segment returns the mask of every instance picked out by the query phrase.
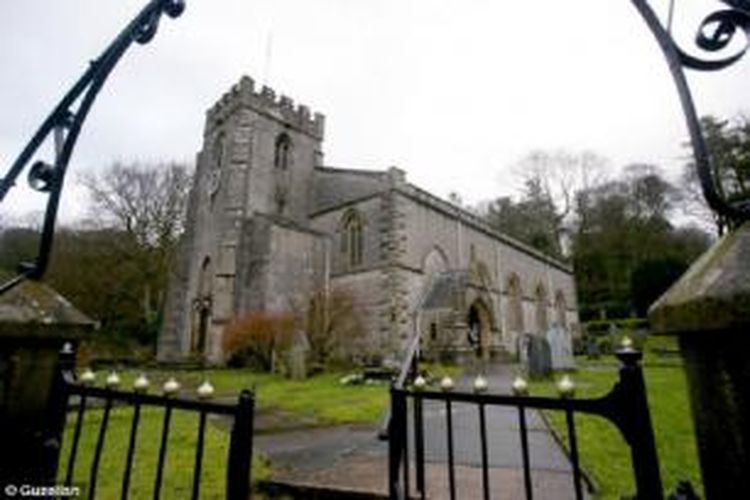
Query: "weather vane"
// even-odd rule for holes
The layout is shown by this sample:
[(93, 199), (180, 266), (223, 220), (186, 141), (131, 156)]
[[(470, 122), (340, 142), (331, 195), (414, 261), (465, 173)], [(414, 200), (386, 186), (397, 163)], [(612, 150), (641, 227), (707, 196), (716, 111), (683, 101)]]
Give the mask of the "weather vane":
[(109, 45), (99, 57), (91, 62), (88, 68), (51, 112), (21, 152), (6, 175), (0, 181), (0, 203), (47, 139), (54, 142), (54, 161), (50, 163), (40, 160), (34, 161), (29, 168), (27, 177), (30, 188), (48, 194), (48, 198), (37, 255), (34, 261), (20, 263), (17, 276), (0, 285), (0, 294), (12, 288), (27, 278), (40, 279), (47, 268), (53, 239), (56, 217), (67, 167), (82, 126), (95, 99), (113, 68), (133, 42), (143, 45), (151, 41), (156, 33), (162, 13), (174, 19), (181, 15), (185, 7), (185, 0), (151, 0)]
[[(694, 40), (696, 47), (706, 55), (719, 54), (717, 58), (705, 58), (692, 55), (679, 46), (674, 40), (671, 34), (674, 0), (670, 2), (669, 19), (666, 30), (646, 0), (631, 0), (641, 15), (657, 41), (665, 57), (678, 92), (683, 111), (687, 124), (698, 176), (704, 197), (711, 208), (721, 218), (734, 226), (750, 219), (750, 200), (746, 193), (737, 193), (728, 196), (723, 189), (721, 176), (717, 173), (728, 165), (717, 165), (709, 153), (687, 80), (683, 68), (701, 71), (717, 71), (729, 67), (741, 59), (747, 51), (750, 40), (750, 0), (719, 0), (726, 6), (713, 12), (704, 18), (698, 27)], [(739, 30), (744, 32), (744, 44), (733, 51), (735, 36)]]

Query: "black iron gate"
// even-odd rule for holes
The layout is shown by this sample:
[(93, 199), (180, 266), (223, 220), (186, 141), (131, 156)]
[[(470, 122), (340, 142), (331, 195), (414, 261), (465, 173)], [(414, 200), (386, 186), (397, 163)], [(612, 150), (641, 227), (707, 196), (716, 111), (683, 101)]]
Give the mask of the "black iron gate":
[[(132, 391), (119, 390), (112, 384), (102, 387), (94, 387), (83, 377), (76, 377), (74, 370), (74, 351), (67, 346), (60, 355), (60, 366), (55, 380), (49, 414), (51, 426), (48, 440), (56, 444), (47, 448), (51, 450), (45, 467), (53, 477), (63, 478), (63, 485), (67, 487), (79, 482), (84, 483), (88, 499), (97, 498), (96, 491), (100, 460), (107, 435), (109, 415), (114, 405), (129, 405), (133, 411), (121, 486), (121, 498), (128, 498), (132, 466), (142, 406), (163, 408), (163, 420), (153, 490), (153, 499), (159, 498), (161, 492), (171, 419), (173, 410), (193, 411), (197, 416), (197, 441), (195, 452), (192, 488), (192, 499), (199, 498), (206, 422), (209, 414), (226, 416), (232, 420), (228, 457), (225, 497), (232, 500), (248, 500), (250, 493), (251, 465), (253, 437), (254, 394), (244, 389), (240, 394), (236, 403), (224, 403), (205, 400), (175, 397), (177, 386), (165, 386), (165, 395), (147, 394), (143, 386)], [(87, 478), (74, 478), (75, 466), (84, 415), (93, 400), (98, 402), (97, 407), (103, 411), (90, 470)], [(74, 428), (65, 471), (57, 471), (60, 462), (61, 446), (67, 414), (71, 407), (75, 413)]]
[[(593, 414), (606, 418), (616, 426), (629, 446), (637, 490), (637, 498), (659, 500), (663, 497), (658, 461), (640, 361), (642, 354), (630, 347), (619, 349), (616, 354), (621, 363), (618, 382), (607, 395), (596, 399), (575, 399), (570, 395), (557, 398), (528, 396), (516, 388), (514, 395), (500, 395), (475, 392), (434, 391), (421, 389), (418, 384), (407, 384), (401, 379), (391, 388), (391, 411), (388, 428), (389, 450), (389, 494), (392, 499), (409, 498), (415, 494), (420, 498), (426, 498), (423, 406), (425, 401), (441, 402), (445, 409), (447, 452), (446, 462), (450, 499), (457, 497), (454, 456), (453, 404), (460, 403), (476, 406), (479, 424), (483, 499), (490, 498), (489, 468), (488, 461), (486, 406), (517, 407), (525, 493), (527, 499), (533, 498), (532, 477), (528, 440), (527, 409), (555, 410), (564, 412), (567, 426), (568, 448), (573, 474), (572, 488), (577, 499), (583, 498), (582, 472), (579, 464), (575, 417), (577, 413)], [(410, 412), (413, 423), (409, 427)], [(415, 485), (411, 487), (411, 477)]]

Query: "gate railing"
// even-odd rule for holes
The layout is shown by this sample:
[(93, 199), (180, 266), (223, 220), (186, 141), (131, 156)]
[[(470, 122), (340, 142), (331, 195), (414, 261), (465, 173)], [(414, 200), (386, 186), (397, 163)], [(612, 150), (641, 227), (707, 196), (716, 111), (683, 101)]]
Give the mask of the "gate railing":
[[(442, 391), (423, 390), (416, 383), (409, 387), (394, 385), (391, 389), (391, 417), (389, 421), (389, 494), (392, 499), (410, 498), (413, 493), (410, 487), (411, 465), (413, 461), (416, 495), (422, 499), (426, 496), (423, 405), (425, 401), (435, 401), (444, 403), (446, 424), (448, 486), (451, 500), (456, 497), (453, 415), (453, 403), (476, 405), (479, 424), (483, 499), (490, 498), (486, 406), (517, 407), (525, 492), (527, 500), (533, 498), (528, 438), (527, 409), (554, 410), (565, 412), (568, 439), (569, 455), (573, 472), (573, 486), (577, 500), (583, 498), (582, 474), (579, 462), (575, 418), (577, 413), (598, 415), (611, 421), (619, 430), (630, 449), (638, 499), (662, 500), (663, 495), (654, 437), (640, 362), (642, 354), (628, 346), (615, 353), (621, 363), (618, 381), (607, 395), (594, 399), (574, 399), (570, 393), (559, 398), (526, 396), (520, 387), (514, 387), (514, 395), (500, 395), (477, 392), (454, 392), (449, 385)], [(410, 456), (408, 422), (410, 408), (413, 419), (412, 427), (414, 450)]]
[[(124, 404), (133, 407), (133, 413), (122, 479), (121, 498), (127, 499), (142, 406), (150, 406), (164, 409), (159, 449), (153, 489), (153, 498), (158, 499), (161, 491), (172, 413), (174, 409), (195, 412), (198, 417), (192, 488), (192, 499), (199, 498), (206, 423), (208, 414), (227, 416), (232, 419), (228, 457), (226, 484), (226, 498), (233, 500), (247, 500), (250, 494), (251, 466), (253, 439), (254, 394), (247, 389), (241, 392), (236, 403), (224, 403), (205, 400), (214, 390), (208, 385), (198, 389), (199, 399), (191, 399), (176, 397), (179, 386), (173, 379), (164, 384), (164, 395), (148, 394), (145, 390), (148, 382), (136, 383), (133, 391), (118, 390), (110, 378), (106, 387), (91, 387), (91, 375), (76, 377), (74, 370), (74, 354), (72, 349), (63, 349), (60, 355), (60, 366), (52, 393), (50, 410), (52, 439), (55, 443), (48, 459), (48, 471), (56, 471), (60, 461), (61, 445), (68, 409), (74, 409), (76, 415), (71, 444), (63, 480), (65, 486), (72, 486), (73, 476), (84, 415), (91, 400), (98, 400), (104, 404), (87, 484), (88, 498), (95, 499), (100, 460), (107, 434), (109, 414), (115, 404)], [(71, 406), (71, 396), (78, 396), (78, 401)]]

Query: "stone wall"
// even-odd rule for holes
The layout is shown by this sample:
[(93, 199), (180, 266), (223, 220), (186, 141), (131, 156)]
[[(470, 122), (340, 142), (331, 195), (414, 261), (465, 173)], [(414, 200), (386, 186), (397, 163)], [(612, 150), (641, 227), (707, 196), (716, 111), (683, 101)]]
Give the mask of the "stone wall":
[[(399, 190), (406, 236), (403, 258), (400, 262), (405, 270), (412, 270), (409, 280), (409, 302), (414, 308), (425, 285), (425, 277), (413, 271), (423, 270), (429, 255), (440, 255), (449, 269), (474, 270), (483, 276), (475, 284), (474, 298), (482, 298), (489, 303), (493, 318), (493, 342), (502, 343), (508, 351), (515, 352), (516, 336), (528, 332), (536, 333), (537, 298), (534, 293), (539, 285), (543, 286), (546, 293), (546, 311), (549, 324), (557, 319), (558, 313), (555, 307), (555, 298), (559, 293), (564, 297), (566, 326), (574, 331), (578, 329), (577, 304), (572, 269), (508, 237), (497, 233), (472, 215), (413, 186)], [(509, 279), (514, 274), (520, 277), (524, 331), (513, 331), (508, 322), (509, 297), (507, 288)], [(464, 306), (468, 308), (473, 297), (468, 293)]]
[(234, 308), (235, 314), (240, 314), (256, 311), (288, 312), (303, 315), (314, 292), (321, 290), (327, 285), (325, 272), (330, 251), (329, 239), (324, 235), (306, 228), (294, 225), (288, 221), (264, 214), (256, 214), (253, 218), (246, 220), (243, 226), (243, 235), (240, 258), (238, 262), (237, 289)]

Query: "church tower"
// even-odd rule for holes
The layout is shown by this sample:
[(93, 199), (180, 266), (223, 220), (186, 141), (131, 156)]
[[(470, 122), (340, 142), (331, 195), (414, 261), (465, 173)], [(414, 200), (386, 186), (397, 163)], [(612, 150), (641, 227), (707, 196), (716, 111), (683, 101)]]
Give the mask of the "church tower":
[(279, 97), (268, 86), (256, 91), (253, 79), (245, 76), (207, 112), (202, 149), (197, 155), (195, 177), (189, 201), (186, 230), (171, 283), (163, 329), (158, 347), (160, 359), (181, 358), (191, 354), (217, 362), (221, 360), (221, 331), (238, 311), (237, 278), (244, 264), (241, 246), (248, 238), (243, 233), (259, 215), (301, 226), (306, 225), (312, 201), (314, 168), (321, 164), (325, 117), (317, 112), (313, 116), (305, 105), (295, 106), (291, 99), (283, 95)]
[(207, 112), (203, 147), (198, 160), (198, 185), (202, 184), (210, 206), (220, 205), (221, 210), (236, 214), (239, 209), (243, 215), (249, 216), (254, 212), (278, 215), (302, 223), (306, 221), (309, 209), (311, 181), (314, 167), (322, 162), (321, 144), (323, 139), (324, 117), (318, 113), (311, 117), (309, 109), (303, 105), (295, 106), (291, 99), (283, 95), (278, 98), (273, 90), (266, 86), (256, 93), (253, 80), (245, 76)]

